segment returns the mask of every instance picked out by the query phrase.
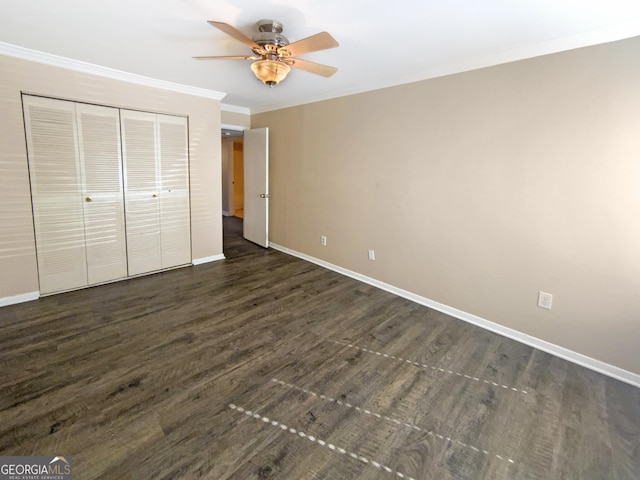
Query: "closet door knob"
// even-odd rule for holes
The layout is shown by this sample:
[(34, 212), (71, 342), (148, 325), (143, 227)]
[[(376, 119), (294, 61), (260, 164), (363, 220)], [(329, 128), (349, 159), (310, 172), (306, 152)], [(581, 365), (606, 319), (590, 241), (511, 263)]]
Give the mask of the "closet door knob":
[(90, 197), (86, 197), (85, 200), (85, 202), (92, 202), (92, 198)]
[(153, 195), (152, 193), (152, 197), (155, 198), (157, 197), (157, 194), (154, 193)]

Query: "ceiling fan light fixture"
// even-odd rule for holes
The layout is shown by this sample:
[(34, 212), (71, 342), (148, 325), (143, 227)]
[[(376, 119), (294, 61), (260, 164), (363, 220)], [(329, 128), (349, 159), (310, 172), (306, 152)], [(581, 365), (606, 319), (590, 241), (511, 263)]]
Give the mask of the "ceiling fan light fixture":
[(257, 61), (251, 64), (251, 69), (257, 78), (266, 85), (272, 87), (285, 79), (291, 69), (290, 66), (283, 62), (269, 59)]

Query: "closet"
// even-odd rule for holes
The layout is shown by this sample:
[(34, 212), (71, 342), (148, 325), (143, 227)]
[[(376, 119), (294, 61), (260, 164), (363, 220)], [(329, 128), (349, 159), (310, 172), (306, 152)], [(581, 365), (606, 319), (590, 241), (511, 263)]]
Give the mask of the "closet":
[(187, 118), (24, 95), (23, 99), (40, 287), (43, 294), (79, 288), (191, 263)]

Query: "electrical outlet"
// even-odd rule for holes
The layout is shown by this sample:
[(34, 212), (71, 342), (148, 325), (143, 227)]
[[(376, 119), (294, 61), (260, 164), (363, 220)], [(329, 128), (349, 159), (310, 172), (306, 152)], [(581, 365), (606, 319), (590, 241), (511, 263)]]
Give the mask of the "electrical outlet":
[(327, 244), (327, 237), (324, 235), (322, 235), (321, 238), (321, 244), (322, 246), (326, 246)]
[(538, 307), (546, 309), (551, 310), (552, 305), (553, 295), (552, 294), (539, 291), (538, 298)]
[(375, 261), (375, 254), (374, 250), (368, 250), (368, 259), (372, 261)]

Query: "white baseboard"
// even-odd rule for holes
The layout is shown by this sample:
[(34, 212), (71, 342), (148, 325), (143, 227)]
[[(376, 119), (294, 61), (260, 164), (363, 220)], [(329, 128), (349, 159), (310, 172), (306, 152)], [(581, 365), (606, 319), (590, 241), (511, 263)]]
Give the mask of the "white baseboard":
[(12, 296), (8, 297), (0, 298), (0, 307), (21, 303), (35, 300), (39, 299), (40, 295), (41, 294), (37, 291), (31, 292)]
[(197, 259), (193, 259), (192, 264), (195, 266), (200, 265), (206, 263), (222, 260), (226, 258), (223, 253), (218, 255), (216, 255)]
[(223, 210), (222, 213), (223, 216), (228, 216), (226, 217), (230, 216), (229, 212)]
[(490, 321), (477, 316), (440, 303), (347, 269), (332, 264), (316, 258), (270, 242), (271, 248), (302, 259), (376, 287), (451, 316), (493, 332), (587, 368), (640, 388), (640, 375), (573, 351)]

